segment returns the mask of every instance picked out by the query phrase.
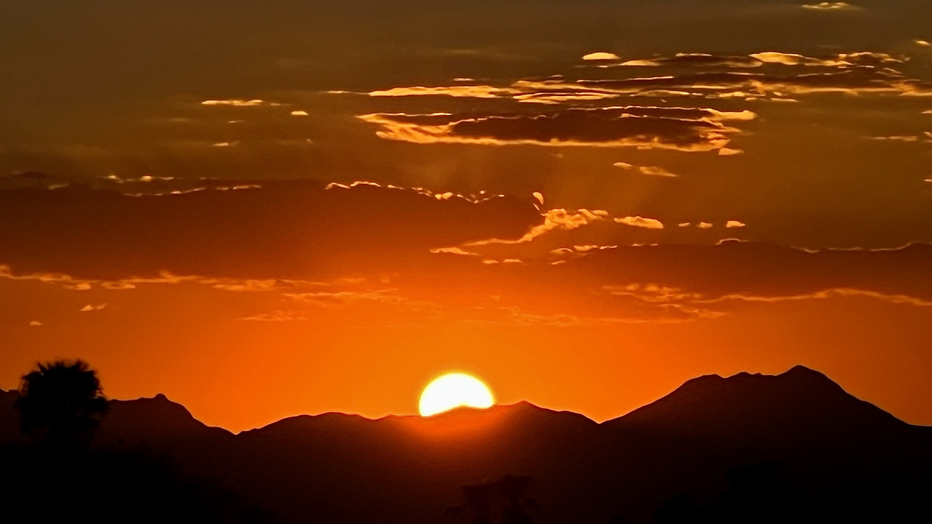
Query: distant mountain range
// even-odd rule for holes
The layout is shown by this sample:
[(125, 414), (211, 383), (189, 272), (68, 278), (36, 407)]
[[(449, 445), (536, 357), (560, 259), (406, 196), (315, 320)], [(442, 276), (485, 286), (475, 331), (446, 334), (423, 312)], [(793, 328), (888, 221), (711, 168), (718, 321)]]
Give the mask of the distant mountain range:
[[(96, 447), (139, 449), (174, 462), (185, 472), (215, 481), (291, 523), (406, 523), (480, 522), (459, 509), (466, 504), (462, 487), (513, 475), (531, 478), (527, 487), (528, 513), (538, 523), (742, 522), (829, 522), (844, 519), (898, 521), (910, 512), (925, 511), (932, 487), (932, 428), (912, 426), (849, 394), (821, 373), (798, 366), (779, 376), (741, 374), (727, 378), (705, 376), (690, 381), (669, 395), (628, 415), (599, 424), (575, 413), (550, 411), (524, 402), (480, 411), (463, 409), (429, 418), (396, 415), (377, 420), (341, 414), (293, 417), (238, 435), (200, 423), (182, 406), (162, 397), (114, 402), (96, 438)], [(14, 392), (0, 392), (0, 443), (18, 439)]]

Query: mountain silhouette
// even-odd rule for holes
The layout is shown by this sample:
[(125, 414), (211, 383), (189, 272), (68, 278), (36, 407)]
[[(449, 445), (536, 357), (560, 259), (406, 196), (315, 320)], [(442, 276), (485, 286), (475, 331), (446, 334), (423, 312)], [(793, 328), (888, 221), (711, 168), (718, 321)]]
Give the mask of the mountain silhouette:
[[(821, 373), (798, 366), (779, 376), (740, 374), (730, 377), (706, 376), (691, 380), (664, 398), (624, 416), (599, 424), (578, 414), (544, 409), (525, 402), (486, 410), (460, 409), (433, 417), (391, 416), (376, 420), (336, 413), (294, 417), (236, 435), (200, 423), (182, 406), (162, 397), (114, 402), (99, 431), (95, 446), (140, 449), (174, 463), (191, 475), (211, 479), (279, 516), (284, 522), (363, 523), (462, 522), (451, 508), (465, 507), (463, 486), (492, 485), (500, 479), (529, 478), (522, 494), (535, 503), (526, 513), (537, 523), (682, 522), (811, 522), (870, 516), (886, 520), (907, 511), (926, 511), (924, 491), (932, 487), (932, 429), (907, 424), (878, 408), (852, 396)], [(15, 435), (14, 392), (0, 395), (0, 436)]]

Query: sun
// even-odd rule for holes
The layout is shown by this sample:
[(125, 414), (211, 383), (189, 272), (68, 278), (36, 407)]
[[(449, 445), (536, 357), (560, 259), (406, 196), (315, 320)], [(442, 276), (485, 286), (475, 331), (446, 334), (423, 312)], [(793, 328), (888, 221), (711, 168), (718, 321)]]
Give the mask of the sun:
[(427, 417), (459, 407), (486, 408), (491, 407), (494, 403), (494, 398), (489, 388), (482, 382), (476, 378), (466, 374), (458, 373), (452, 373), (441, 376), (430, 383), (422, 392), (419, 403), (419, 411), (422, 416)]

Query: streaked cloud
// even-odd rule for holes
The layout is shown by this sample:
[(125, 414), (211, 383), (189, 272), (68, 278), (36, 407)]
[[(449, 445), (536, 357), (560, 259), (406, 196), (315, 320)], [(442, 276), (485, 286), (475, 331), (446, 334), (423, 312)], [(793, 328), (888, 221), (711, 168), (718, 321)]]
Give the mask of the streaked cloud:
[(912, 143), (921, 141), (922, 137), (917, 135), (893, 135), (889, 136), (875, 136), (865, 137), (871, 140), (879, 141), (902, 142)]
[(805, 9), (821, 11), (832, 11), (855, 10), (859, 8), (857, 6), (844, 2), (822, 2), (814, 4), (805, 4), (800, 7)]
[(701, 53), (679, 53), (672, 57), (663, 57), (625, 61), (618, 65), (626, 67), (660, 67), (665, 66), (710, 67), (756, 68), (762, 66), (762, 61), (749, 56), (724, 56)]
[(424, 87), (426, 86), (398, 87), (385, 90), (378, 90), (367, 93), (371, 97), (400, 97), (423, 96), (445, 96), (457, 98), (496, 98), (521, 93), (514, 89), (506, 87), (496, 87), (485, 85), (455, 85), (451, 86)]
[(614, 218), (614, 222), (631, 226), (657, 230), (664, 229), (663, 223), (658, 220), (650, 218), (646, 218), (639, 216), (627, 216), (629, 217)]
[(807, 66), (834, 67), (843, 67), (850, 66), (852, 63), (839, 59), (822, 59), (804, 56), (797, 54), (778, 52), (762, 52), (749, 55), (762, 63), (787, 65), (792, 66), (802, 65)]
[(459, 247), (446, 247), (444, 248), (436, 248), (430, 249), (430, 252), (436, 254), (450, 254), (464, 256), (478, 256), (478, 253), (469, 252)]
[(443, 114), (416, 115), (379, 113), (359, 116), (362, 121), (380, 126), (376, 134), (383, 139), (423, 144), (440, 143), (455, 143), (485, 145), (521, 145), (599, 147), (633, 147), (645, 149), (667, 149), (691, 152), (715, 151), (725, 148), (730, 142), (730, 135), (740, 133), (739, 129), (722, 124), (726, 120), (747, 121), (757, 116), (750, 112), (727, 113), (704, 109), (649, 107), (613, 107), (596, 110), (570, 110), (531, 114), (491, 114), (466, 118)]
[(201, 102), (201, 105), (208, 106), (218, 106), (241, 107), (258, 107), (269, 103), (261, 99), (209, 99)]
[(677, 178), (680, 176), (661, 167), (653, 166), (635, 166), (631, 164), (623, 162), (616, 162), (614, 166), (625, 170), (635, 172), (649, 176), (655, 176), (671, 178)]
[(310, 312), (304, 311), (293, 311), (280, 309), (271, 312), (261, 313), (247, 317), (242, 318), (243, 321), (256, 322), (268, 322), (272, 323), (291, 322), (307, 322)]

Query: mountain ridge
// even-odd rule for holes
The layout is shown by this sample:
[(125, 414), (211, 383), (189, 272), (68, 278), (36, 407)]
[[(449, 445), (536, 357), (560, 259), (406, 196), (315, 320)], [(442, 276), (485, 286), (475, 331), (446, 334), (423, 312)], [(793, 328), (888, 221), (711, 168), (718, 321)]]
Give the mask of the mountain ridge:
[[(524, 402), (482, 410), (460, 409), (430, 417), (392, 415), (376, 419), (338, 413), (291, 417), (236, 434), (198, 422), (184, 407), (162, 395), (133, 401), (115, 401), (98, 434), (97, 445), (149, 450), (176, 463), (190, 475), (214, 479), (280, 516), (286, 523), (407, 522), (440, 522), (446, 510), (463, 504), (461, 488), (514, 475), (531, 478), (528, 495), (540, 502), (538, 524), (607, 523), (620, 516), (630, 523), (653, 522), (655, 512), (669, 501), (685, 495), (698, 504), (716, 504), (730, 493), (732, 473), (751, 466), (764, 473), (764, 483), (788, 483), (795, 491), (817, 499), (831, 515), (843, 514), (871, 490), (884, 496), (872, 502), (879, 511), (913, 491), (891, 492), (887, 485), (925, 486), (919, 479), (932, 477), (932, 428), (907, 424), (875, 406), (857, 399), (820, 372), (798, 367), (779, 375), (739, 374), (728, 377), (709, 375), (690, 380), (669, 394), (622, 417), (599, 423), (570, 411), (555, 411)], [(0, 428), (16, 421), (11, 411), (0, 415)]]
[[(553, 409), (524, 400), (508, 404), (498, 404), (486, 410), (465, 407), (456, 409), (427, 418), (414, 414), (397, 415), (393, 414), (373, 418), (358, 414), (333, 411), (314, 414), (302, 414), (286, 417), (261, 426), (235, 432), (222, 427), (209, 425), (196, 418), (182, 403), (171, 400), (162, 392), (150, 397), (142, 397), (134, 399), (109, 399), (111, 408), (121, 412), (130, 406), (163, 415), (172, 414), (180, 419), (190, 419), (199, 423), (205, 428), (221, 430), (234, 436), (264, 430), (285, 423), (319, 423), (328, 419), (339, 418), (344, 421), (395, 423), (408, 421), (450, 418), (450, 414), (477, 413), (487, 411), (493, 413), (500, 410), (530, 410), (537, 413), (580, 417), (599, 426), (611, 425), (636, 415), (676, 396), (693, 393), (696, 388), (713, 388), (728, 387), (744, 382), (752, 381), (793, 380), (799, 385), (818, 386), (837, 393), (842, 393), (902, 424), (919, 428), (927, 428), (932, 432), (932, 426), (912, 424), (903, 421), (872, 403), (860, 399), (849, 393), (840, 385), (823, 373), (802, 365), (797, 365), (782, 373), (773, 375), (758, 373), (741, 372), (728, 376), (713, 374), (704, 375), (690, 379), (674, 390), (656, 400), (617, 417), (598, 422), (577, 411)], [(0, 411), (11, 407), (19, 393), (15, 390), (7, 391), (0, 389)]]

